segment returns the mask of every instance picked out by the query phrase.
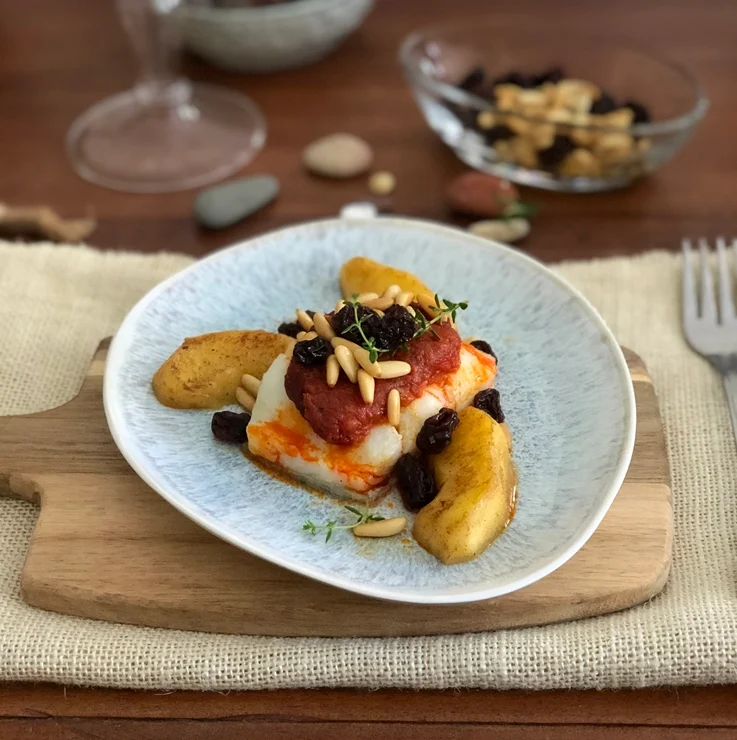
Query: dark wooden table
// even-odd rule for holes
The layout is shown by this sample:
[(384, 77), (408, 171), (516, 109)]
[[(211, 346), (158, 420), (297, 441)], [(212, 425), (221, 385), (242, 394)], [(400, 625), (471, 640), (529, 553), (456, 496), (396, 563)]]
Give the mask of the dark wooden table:
[[(299, 154), (303, 146), (317, 136), (343, 129), (362, 135), (376, 147), (377, 166), (395, 171), (399, 184), (393, 203), (396, 213), (450, 221), (442, 198), (446, 181), (463, 167), (427, 130), (404, 85), (396, 59), (397, 44), (408, 31), (423, 24), (489, 12), (525, 23), (566, 23), (587, 28), (622, 32), (659, 47), (697, 72), (714, 103), (708, 117), (680, 157), (657, 176), (624, 192), (584, 197), (532, 192), (525, 195), (543, 208), (524, 249), (545, 260), (626, 254), (654, 248), (675, 249), (683, 235), (737, 235), (737, 145), (737, 97), (733, 88), (737, 71), (737, 6), (733, 0), (662, 0), (598, 3), (587, 0), (382, 0), (363, 28), (330, 59), (307, 69), (262, 77), (243, 77), (214, 71), (192, 60), (186, 66), (190, 75), (248, 92), (265, 111), (269, 126), (268, 146), (248, 170), (279, 175), (283, 187), (279, 200), (247, 222), (217, 234), (200, 231), (190, 217), (192, 192), (152, 197), (113, 193), (83, 182), (72, 173), (64, 153), (64, 135), (75, 116), (92, 103), (131, 84), (135, 70), (111, 3), (98, 0), (0, 0), (0, 203), (51, 205), (67, 216), (93, 213), (101, 222), (91, 241), (104, 248), (150, 251), (173, 250), (199, 255), (253, 234), (298, 221), (335, 214), (343, 203), (365, 197), (364, 182), (332, 183), (311, 179), (302, 172)], [(737, 689), (731, 687), (605, 692), (414, 692), (294, 691), (215, 694), (136, 692), (17, 684), (0, 688), (0, 738), (21, 738), (271, 738), (473, 738), (669, 738), (734, 737), (737, 732)]]

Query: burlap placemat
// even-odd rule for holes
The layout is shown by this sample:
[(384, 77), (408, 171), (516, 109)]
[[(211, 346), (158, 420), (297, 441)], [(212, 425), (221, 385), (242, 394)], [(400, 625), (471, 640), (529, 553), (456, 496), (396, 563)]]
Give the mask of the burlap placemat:
[[(0, 680), (31, 680), (155, 689), (221, 689), (315, 687), (374, 687), (608, 688), (737, 681), (737, 452), (719, 379), (706, 363), (688, 350), (681, 336), (678, 317), (679, 257), (654, 252), (638, 258), (562, 264), (557, 269), (593, 301), (621, 341), (646, 360), (660, 398), (672, 466), (676, 527), (673, 572), (664, 593), (653, 601), (624, 613), (555, 626), (469, 635), (386, 639), (292, 639), (213, 635), (129, 627), (52, 614), (26, 606), (19, 596), (19, 574), (36, 516), (34, 506), (16, 501), (0, 500)], [(83, 247), (0, 245), (0, 414), (29, 412), (57, 405), (75, 395), (98, 340), (112, 333), (132, 303), (160, 279), (190, 263), (185, 256), (100, 253)]]

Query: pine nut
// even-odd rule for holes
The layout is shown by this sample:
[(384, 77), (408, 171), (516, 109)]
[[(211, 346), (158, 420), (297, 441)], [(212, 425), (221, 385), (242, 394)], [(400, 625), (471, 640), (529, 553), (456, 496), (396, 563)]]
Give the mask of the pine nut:
[(409, 363), (403, 361), (391, 360), (390, 361), (378, 362), (379, 370), (379, 375), (375, 376), (381, 379), (391, 379), (405, 376), (409, 374), (412, 369)]
[(236, 389), (236, 399), (238, 402), (246, 411), (251, 412), (255, 404), (255, 398), (243, 388), (239, 386)]
[(373, 521), (358, 525), (352, 529), (353, 534), (358, 537), (364, 537), (379, 538), (397, 535), (405, 529), (407, 521), (405, 517), (394, 517), (396, 518), (385, 519), (377, 521)]
[(334, 353), (327, 358), (326, 369), (326, 379), (327, 385), (331, 388), (335, 387), (338, 381), (340, 372), (340, 365)]
[(314, 331), (305, 331), (297, 333), (297, 341), (308, 341), (312, 339), (317, 338), (318, 334)]
[(394, 299), (387, 297), (378, 297), (378, 298), (364, 302), (365, 306), (372, 309), (386, 310), (387, 309), (394, 304)]
[(262, 381), (253, 376), (248, 374), (244, 374), (241, 379), (241, 384), (246, 391), (255, 397), (258, 395), (261, 383)]
[(315, 331), (316, 331), (318, 335), (327, 340), (331, 339), (336, 335), (328, 319), (321, 313), (315, 313), (313, 318)]
[(490, 111), (482, 111), (477, 115), (476, 122), (479, 128), (485, 130), (489, 130), (494, 127), (495, 123), (495, 119), (494, 114)]
[(394, 284), (387, 287), (380, 297), (384, 298), (390, 298), (395, 299), (402, 291), (399, 285)]
[(383, 311), (379, 309), (374, 309), (375, 313), (380, 317), (383, 318), (384, 314), (385, 315), (384, 311)]
[(334, 312), (337, 313), (346, 305), (345, 300), (341, 299), (336, 303), (335, 307)]
[(408, 305), (407, 307), (406, 305), (406, 310), (409, 312), (412, 317), (414, 317), (416, 316), (416, 312), (414, 308), (412, 306)]
[(387, 414), (389, 423), (396, 428), (399, 427), (400, 422), (401, 400), (398, 389), (394, 388), (389, 392), (387, 400)]
[(331, 339), (331, 344), (334, 349), (339, 346), (343, 346), (348, 348), (352, 352), (360, 346), (355, 343), (341, 337), (337, 336)]
[(361, 367), (357, 372), (357, 379), (360, 392), (364, 403), (368, 404), (372, 404), (374, 400), (375, 390), (375, 382), (374, 377), (370, 375), (364, 370)]
[(396, 304), (405, 307), (412, 303), (414, 299), (414, 294), (409, 291), (403, 291), (396, 296), (395, 301)]
[(312, 318), (305, 311), (301, 309), (297, 309), (296, 314), (297, 320), (305, 331), (309, 331), (314, 327), (314, 322)]
[(372, 195), (381, 196), (386, 196), (391, 194), (394, 190), (396, 186), (396, 178), (393, 173), (386, 171), (380, 171), (372, 174), (368, 181), (368, 189)]
[(374, 292), (367, 292), (365, 293), (359, 294), (357, 298), (356, 297), (356, 302), (361, 303), (379, 298), (378, 294)]
[(335, 348), (335, 356), (340, 366), (344, 371), (346, 375), (353, 384), (357, 382), (358, 365), (354, 356), (347, 347), (340, 345)]
[(375, 378), (380, 377), (380, 368), (378, 362), (371, 362), (369, 352), (362, 347), (358, 347), (353, 350), (353, 354), (359, 365), (370, 375)]

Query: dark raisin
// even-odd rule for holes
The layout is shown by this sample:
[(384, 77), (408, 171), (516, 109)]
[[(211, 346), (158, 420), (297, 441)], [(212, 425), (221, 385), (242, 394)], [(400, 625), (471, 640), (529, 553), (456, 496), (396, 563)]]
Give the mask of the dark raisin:
[(439, 412), (426, 420), (417, 437), (416, 441), (417, 449), (426, 454), (438, 454), (444, 451), (450, 444), (452, 433), (459, 423), (459, 416), (453, 409), (444, 408)]
[(460, 104), (448, 103), (447, 106), (451, 113), (456, 116), (465, 128), (470, 128), (475, 126), (476, 124), (477, 111), (474, 110)]
[(499, 124), (484, 132), (484, 136), (487, 144), (492, 145), (497, 141), (512, 138), (515, 134), (507, 125)]
[(481, 67), (474, 67), (458, 84), (458, 86), (463, 89), (469, 91), (474, 91), (479, 88), (483, 84), (485, 77), (485, 70)]
[(499, 360), (492, 349), (489, 343), (484, 340), (475, 340), (471, 342), (471, 346), (475, 347), (478, 350), (492, 356), (495, 360)]
[(533, 76), (534, 86), (540, 86), (546, 83), (552, 83), (556, 84), (566, 77), (563, 68), (556, 66), (548, 69), (538, 75)]
[(589, 111), (591, 114), (602, 115), (609, 113), (617, 109), (618, 106), (614, 98), (606, 92), (602, 91), (601, 95), (595, 100), (592, 103)]
[(494, 86), (496, 82), (492, 80), (487, 80), (487, 82), (480, 88), (476, 91), (476, 95), (482, 98), (487, 101), (493, 105), (495, 102), (496, 96), (494, 90)]
[(395, 351), (412, 339), (418, 326), (415, 320), (405, 308), (396, 304), (389, 307), (381, 321), (379, 329), (375, 336), (377, 348), (389, 351)]
[(538, 151), (538, 159), (540, 164), (544, 169), (553, 170), (560, 164), (571, 151), (576, 148), (574, 142), (566, 135), (558, 134), (555, 137), (551, 146), (545, 149)]
[(313, 318), (316, 312), (312, 310), (306, 310), (305, 313), (311, 318)]
[(502, 84), (513, 84), (523, 88), (532, 88), (536, 86), (534, 75), (527, 75), (516, 71), (512, 71), (494, 80), (494, 86)]
[(502, 410), (500, 402), (500, 395), (498, 390), (492, 388), (481, 391), (474, 396), (473, 406), (487, 413), (496, 421), (500, 423), (504, 422), (505, 416)]
[[(348, 304), (332, 316), (332, 325), (335, 332), (346, 339), (360, 345), (364, 345), (364, 341), (357, 327), (350, 328), (355, 322), (354, 305)], [(381, 322), (379, 315), (369, 308), (360, 304), (356, 309), (361, 325), (362, 330), (367, 337), (374, 337), (379, 330)]]
[(631, 100), (624, 103), (622, 107), (629, 107), (634, 113), (633, 123), (636, 124), (649, 122), (651, 118), (649, 111), (644, 105), (636, 101)]
[(412, 455), (406, 453), (398, 461), (394, 469), (399, 490), (405, 507), (410, 511), (416, 512), (431, 502), (437, 494), (437, 488), (432, 473), (424, 462)]
[(303, 330), (302, 326), (297, 322), (285, 322), (280, 324), (278, 328), (278, 333), (286, 335), (291, 337), (296, 338), (297, 334)]
[(244, 444), (248, 440), (247, 431), (247, 426), (251, 419), (251, 415), (247, 413), (239, 413), (228, 411), (222, 411), (214, 413), (211, 423), (211, 430), (216, 439), (224, 442), (236, 444)]
[(305, 366), (311, 366), (325, 363), (331, 352), (331, 345), (321, 337), (317, 337), (312, 339), (300, 341), (295, 345), (293, 355), (296, 361)]

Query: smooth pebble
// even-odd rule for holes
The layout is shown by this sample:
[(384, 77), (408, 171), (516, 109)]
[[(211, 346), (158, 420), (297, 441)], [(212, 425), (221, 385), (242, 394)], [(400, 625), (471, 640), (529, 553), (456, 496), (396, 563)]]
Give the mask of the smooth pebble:
[(530, 232), (530, 222), (523, 218), (511, 218), (509, 219), (502, 219), (484, 220), (473, 223), (469, 225), (468, 230), (472, 233), (478, 236), (504, 243), (512, 243), (520, 240), (527, 236)]
[(336, 133), (317, 140), (308, 145), (303, 152), (303, 162), (306, 168), (312, 173), (326, 177), (338, 179), (351, 178), (362, 174), (368, 170), (373, 160), (373, 152), (368, 143), (356, 136), (345, 133)]
[(194, 217), (198, 224), (211, 229), (222, 229), (234, 224), (262, 208), (274, 199), (279, 191), (279, 182), (275, 177), (267, 175), (260, 175), (246, 177), (209, 188), (200, 192), (194, 202)]

